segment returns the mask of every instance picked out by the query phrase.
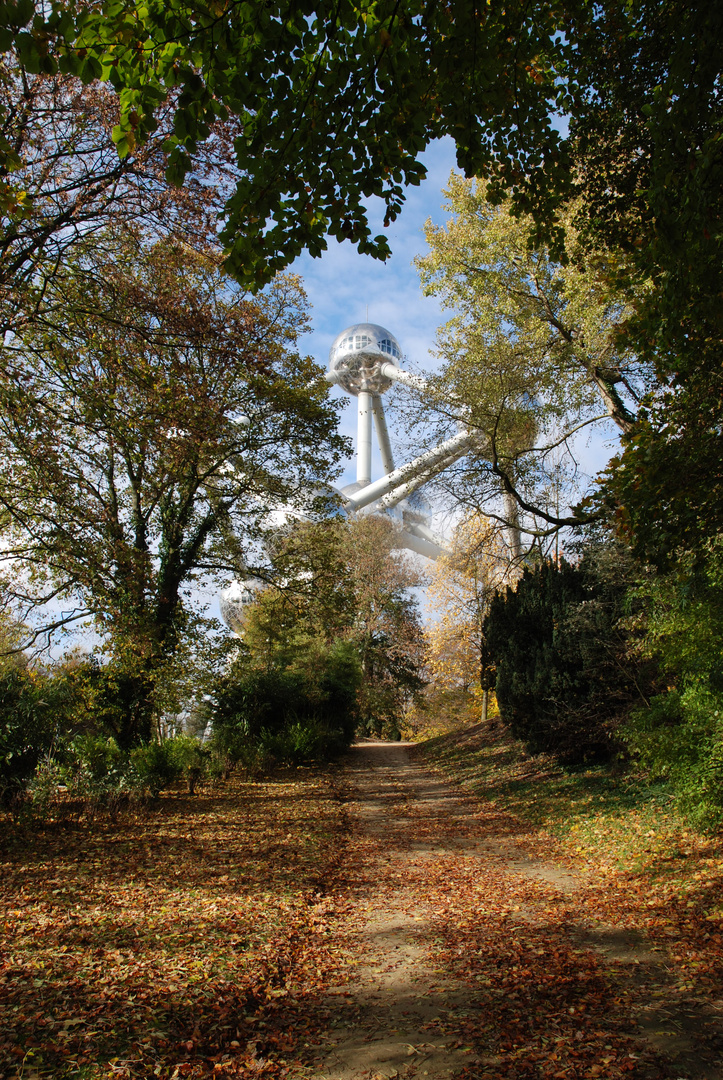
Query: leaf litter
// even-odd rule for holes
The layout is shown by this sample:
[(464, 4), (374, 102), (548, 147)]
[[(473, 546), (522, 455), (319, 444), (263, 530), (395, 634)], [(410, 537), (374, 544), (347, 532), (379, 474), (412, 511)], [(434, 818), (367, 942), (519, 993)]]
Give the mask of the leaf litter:
[(405, 746), (359, 746), (346, 769), (291, 770), (264, 782), (233, 781), (193, 799), (170, 793), (149, 813), (8, 833), (3, 847), (0, 892), (5, 946), (0, 967), (0, 1075), (11, 1077), (151, 1078), (250, 1077), (332, 1080), (455, 1077), (461, 1080), (600, 1078), (720, 1078), (722, 980), (719, 861), (712, 843), (667, 877), (573, 852), (554, 837), (479, 794), (474, 797), (414, 761)]

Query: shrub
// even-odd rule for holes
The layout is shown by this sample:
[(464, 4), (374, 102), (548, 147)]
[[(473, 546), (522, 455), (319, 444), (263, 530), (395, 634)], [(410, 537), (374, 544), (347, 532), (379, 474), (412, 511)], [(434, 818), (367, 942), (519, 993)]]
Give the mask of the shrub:
[(134, 748), (130, 753), (129, 764), (138, 780), (139, 786), (149, 791), (153, 798), (158, 796), (162, 790), (170, 786), (181, 774), (181, 768), (174, 759), (172, 741), (168, 740), (164, 742), (151, 742)]
[(33, 815), (43, 819), (48, 816), (51, 808), (59, 802), (60, 787), (65, 784), (64, 770), (58, 761), (48, 754), (37, 765), (34, 772), (27, 785), (27, 792)]
[(361, 676), (359, 662), (352, 645), (338, 641), (329, 646), (317, 647), (294, 665), (279, 669), (261, 670), (251, 667), (243, 657), (233, 665), (224, 679), (211, 709), (214, 734), (214, 746), (230, 763), (241, 762), (248, 766), (265, 756), (281, 761), (299, 762), (334, 757), (350, 745), (355, 733), (357, 696)]
[(616, 731), (630, 709), (641, 702), (640, 684), (647, 676), (631, 653), (628, 598), (633, 569), (623, 548), (611, 543), (588, 546), (579, 564), (545, 562), (533, 568), (526, 568), (517, 586), (494, 598), (484, 626), (484, 635), (497, 668), (496, 694), (501, 716), (532, 753), (547, 752), (570, 764), (608, 758), (619, 749)]
[(167, 747), (170, 760), (177, 776), (185, 777), (189, 794), (194, 794), (196, 786), (208, 769), (210, 751), (204, 748), (198, 739), (188, 735), (179, 735), (163, 744)]
[(708, 544), (707, 560), (703, 565), (689, 554), (682, 554), (673, 573), (648, 576), (637, 591), (647, 608), (646, 653), (658, 663), (668, 687), (651, 698), (649, 705), (634, 712), (622, 732), (626, 744), (652, 776), (670, 780), (681, 806), (695, 824), (712, 830), (723, 824), (723, 594), (723, 537)]
[(64, 688), (59, 683), (43, 673), (23, 667), (5, 669), (0, 678), (0, 801), (7, 805), (22, 797), (39, 764), (52, 752), (64, 727), (63, 720)]

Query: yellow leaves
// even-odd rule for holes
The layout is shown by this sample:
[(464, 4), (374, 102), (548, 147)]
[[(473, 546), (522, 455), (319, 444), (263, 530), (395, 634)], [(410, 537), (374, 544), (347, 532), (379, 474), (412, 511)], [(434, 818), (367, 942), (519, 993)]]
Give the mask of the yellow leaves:
[(481, 514), (474, 514), (459, 523), (451, 540), (451, 554), (438, 560), (433, 569), (429, 590), (431, 606), (438, 618), (429, 633), (429, 663), (436, 685), (442, 689), (467, 688), (479, 682), (480, 641), (483, 621), (494, 593), (505, 581), (509, 568), (497, 526)]

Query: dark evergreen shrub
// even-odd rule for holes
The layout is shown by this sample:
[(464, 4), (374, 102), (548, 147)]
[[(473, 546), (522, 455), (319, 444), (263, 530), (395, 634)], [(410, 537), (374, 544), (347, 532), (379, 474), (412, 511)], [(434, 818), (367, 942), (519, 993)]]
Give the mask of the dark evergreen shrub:
[(484, 627), (487, 643), (497, 669), (496, 693), (502, 718), (532, 753), (549, 752), (569, 763), (603, 760), (618, 750), (615, 731), (634, 703), (640, 702), (640, 665), (631, 654), (628, 612), (629, 561), (625, 551), (615, 544), (601, 544), (587, 549), (577, 567), (563, 560), (526, 568), (519, 582), (494, 598)]

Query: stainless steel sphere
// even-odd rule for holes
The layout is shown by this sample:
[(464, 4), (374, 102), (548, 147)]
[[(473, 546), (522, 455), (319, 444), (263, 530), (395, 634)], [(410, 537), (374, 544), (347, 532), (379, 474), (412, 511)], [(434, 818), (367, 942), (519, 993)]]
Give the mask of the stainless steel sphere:
[(419, 524), (430, 527), (432, 518), (432, 508), (430, 503), (421, 491), (419, 490), (413, 492), (399, 504), (402, 508), (404, 522)]
[(402, 356), (401, 348), (396, 338), (386, 329), (378, 324), (360, 323), (347, 328), (335, 338), (329, 353), (329, 370), (335, 380), (346, 392), (356, 396), (361, 392), (382, 393), (391, 386), (391, 381), (382, 375), (381, 366), (386, 363), (399, 367)]
[(220, 612), (223, 620), (232, 632), (239, 636), (243, 633), (246, 608), (256, 600), (261, 582), (254, 578), (250, 578), (243, 581), (234, 580), (230, 586), (221, 592), (219, 599)]

